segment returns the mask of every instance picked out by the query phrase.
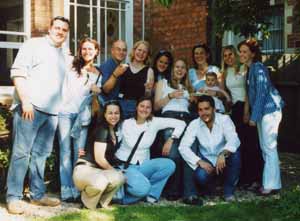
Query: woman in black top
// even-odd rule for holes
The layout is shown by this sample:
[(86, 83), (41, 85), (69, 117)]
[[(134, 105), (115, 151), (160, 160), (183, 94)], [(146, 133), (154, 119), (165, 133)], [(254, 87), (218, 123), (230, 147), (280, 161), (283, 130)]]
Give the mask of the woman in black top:
[(150, 61), (150, 44), (146, 41), (139, 41), (134, 44), (132, 51), (129, 56), (130, 60), (129, 66), (121, 78), (120, 85), (120, 91), (119, 96), (121, 105), (125, 119), (127, 119), (134, 116), (136, 104), (136, 101), (140, 98), (144, 96), (149, 96), (152, 94), (152, 90), (154, 85), (154, 74), (152, 69), (149, 65)]
[(122, 173), (116, 170), (113, 166), (115, 164), (113, 156), (119, 146), (118, 133), (119, 124), (121, 117), (121, 109), (119, 103), (116, 101), (109, 101), (104, 106), (104, 110), (99, 123), (89, 139), (86, 154), (80, 157), (76, 164), (73, 174), (73, 180), (75, 185), (81, 192), (81, 199), (86, 208), (95, 209), (99, 202), (102, 208), (107, 207), (115, 193), (124, 182), (124, 177)]

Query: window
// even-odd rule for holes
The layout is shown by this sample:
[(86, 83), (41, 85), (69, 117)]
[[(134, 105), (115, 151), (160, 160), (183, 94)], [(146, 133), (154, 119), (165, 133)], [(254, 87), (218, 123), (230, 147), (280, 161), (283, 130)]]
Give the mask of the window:
[(273, 54), (280, 53), (284, 51), (284, 14), (283, 7), (279, 6), (276, 6), (271, 8), (271, 16), (269, 16), (269, 21), (271, 24), (269, 28), (270, 35), (269, 38), (262, 40), (261, 45), (262, 43), (262, 52), (266, 54)]
[(133, 7), (133, 1), (115, 0), (69, 0), (69, 8), (66, 14), (69, 15), (71, 23), (69, 46), (73, 54), (75, 54), (80, 40), (85, 37), (89, 37), (97, 40), (101, 45), (101, 53), (98, 59), (98, 63), (105, 61), (110, 54), (110, 48), (114, 40), (121, 39), (126, 41), (130, 46), (132, 41), (132, 34), (128, 34), (128, 30), (132, 29), (132, 22), (127, 23), (128, 17), (132, 17), (132, 13), (130, 9)]
[(10, 78), (9, 70), (12, 64), (17, 53), (18, 49), (26, 39), (30, 37), (30, 29), (29, 24), (30, 14), (29, 16), (30, 8), (30, 0), (12, 0), (8, 1), (0, 1), (0, 56), (0, 86), (8, 86), (12, 85)]

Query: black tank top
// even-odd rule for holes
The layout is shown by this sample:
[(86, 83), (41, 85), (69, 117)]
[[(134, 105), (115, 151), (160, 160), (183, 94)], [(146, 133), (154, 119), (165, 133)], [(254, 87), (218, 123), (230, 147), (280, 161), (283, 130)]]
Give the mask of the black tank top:
[(133, 100), (137, 100), (141, 97), (145, 95), (145, 88), (144, 84), (146, 83), (148, 70), (149, 68), (147, 65), (138, 72), (134, 74), (129, 67), (123, 75), (122, 74), (120, 88), (120, 93), (123, 94), (123, 98), (126, 99)]

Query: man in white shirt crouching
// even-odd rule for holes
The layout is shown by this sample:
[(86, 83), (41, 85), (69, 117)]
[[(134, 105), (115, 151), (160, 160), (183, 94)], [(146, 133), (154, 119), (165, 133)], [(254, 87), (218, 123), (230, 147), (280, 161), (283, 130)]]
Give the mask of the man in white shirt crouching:
[[(231, 201), (235, 200), (234, 195), (235, 188), (239, 178), (240, 168), (240, 154), (239, 149), (240, 142), (233, 123), (229, 116), (218, 113), (215, 112), (215, 104), (213, 98), (206, 95), (198, 97), (197, 106), (199, 117), (191, 122), (187, 128), (179, 146), (179, 150), (183, 158), (186, 162), (193, 170), (193, 177), (189, 178), (195, 180), (197, 186), (205, 192), (210, 193), (212, 186), (214, 186), (215, 179), (221, 175), (224, 176), (224, 199), (227, 201)], [(196, 153), (191, 148), (196, 138), (199, 144)], [(192, 199), (186, 199), (186, 203), (194, 204)], [(187, 179), (183, 182), (189, 182)]]

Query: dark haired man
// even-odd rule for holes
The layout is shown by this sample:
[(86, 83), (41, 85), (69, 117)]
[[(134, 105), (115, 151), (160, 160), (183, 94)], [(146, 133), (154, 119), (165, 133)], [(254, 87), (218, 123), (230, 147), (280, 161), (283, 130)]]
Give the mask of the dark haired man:
[[(193, 176), (195, 179), (196, 185), (200, 185), (207, 193), (211, 193), (215, 178), (220, 175), (224, 175), (224, 197), (226, 201), (230, 201), (234, 200), (234, 191), (239, 178), (240, 164), (240, 156), (239, 149), (240, 142), (233, 123), (229, 116), (218, 113), (215, 112), (215, 106), (213, 98), (206, 95), (204, 95), (198, 98), (197, 105), (198, 113), (199, 117), (191, 122), (187, 128), (179, 146), (179, 150), (183, 158), (193, 170)], [(191, 147), (196, 139), (199, 143), (196, 153), (192, 151)], [(186, 198), (186, 203), (193, 203), (193, 199)], [(189, 182), (186, 179), (185, 182)]]
[(7, 179), (7, 192), (6, 196), (8, 212), (15, 214), (20, 214), (24, 212), (22, 197), (24, 178), (29, 168), (30, 184), (31, 202), (38, 205), (51, 206), (55, 206), (60, 204), (59, 199), (47, 197), (45, 194), (44, 173), (46, 159), (51, 153), (53, 146), (53, 141), (58, 119), (57, 115), (61, 104), (61, 93), (66, 67), (65, 60), (66, 56), (62, 46), (66, 39), (69, 29), (69, 21), (63, 17), (55, 17), (51, 21), (48, 33), (45, 37), (32, 38), (24, 43), (20, 49), (14, 62), (11, 69), (11, 77), (15, 86), (14, 102), (12, 107), (14, 111), (13, 134), (13, 147)]

